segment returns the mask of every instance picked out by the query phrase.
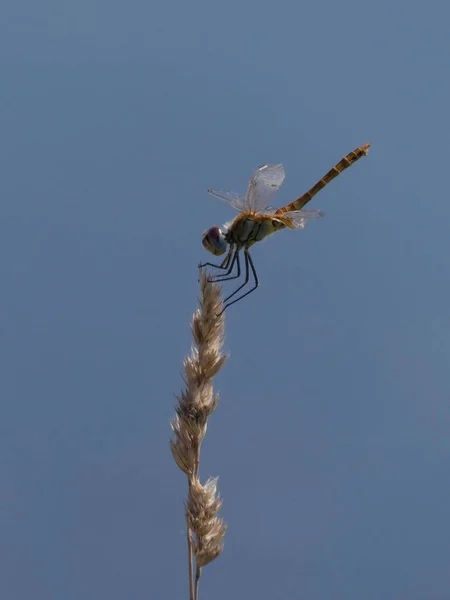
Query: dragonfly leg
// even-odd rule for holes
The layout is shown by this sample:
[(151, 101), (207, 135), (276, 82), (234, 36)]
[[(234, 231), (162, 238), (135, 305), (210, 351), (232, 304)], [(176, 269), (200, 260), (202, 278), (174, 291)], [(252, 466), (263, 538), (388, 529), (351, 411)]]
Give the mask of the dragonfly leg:
[[(222, 314), (228, 306), (230, 306), (239, 300), (240, 300), (256, 289), (258, 287), (259, 283), (255, 268), (251, 257), (247, 249), (244, 250), (245, 262), (245, 281), (231, 294), (224, 299), (224, 307), (220, 314)], [(249, 270), (249, 265), (253, 274), (254, 282), (254, 286), (247, 292), (238, 298), (231, 302), (227, 302), (248, 284), (250, 275)]]
[[(238, 278), (241, 276), (241, 269), (240, 260), (239, 249), (236, 249), (229, 269), (227, 273), (215, 276), (209, 279), (209, 281), (214, 282), (221, 282), (230, 280)], [(232, 273), (235, 262), (237, 265), (237, 271), (235, 275), (229, 275)]]
[(217, 269), (227, 270), (233, 253), (234, 247), (234, 245), (231, 245), (229, 251), (227, 255), (220, 265), (208, 262), (206, 263), (200, 263), (198, 266), (199, 269), (204, 268), (202, 267), (210, 266)]
[[(224, 300), (224, 307), (222, 313), (227, 308), (245, 297), (251, 293), (256, 290), (259, 285), (259, 281), (257, 275), (252, 258), (247, 249), (244, 250), (246, 262), (246, 281), (239, 287), (229, 296)], [(249, 264), (251, 269), (254, 280), (254, 286), (249, 290), (245, 293), (236, 299), (231, 302), (226, 302), (248, 283), (249, 279)]]

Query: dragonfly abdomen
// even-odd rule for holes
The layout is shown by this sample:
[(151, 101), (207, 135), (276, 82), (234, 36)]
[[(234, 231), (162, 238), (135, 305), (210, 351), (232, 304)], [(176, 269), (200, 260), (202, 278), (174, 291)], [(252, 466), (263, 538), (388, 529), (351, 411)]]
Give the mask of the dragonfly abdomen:
[(345, 156), (321, 179), (310, 189), (295, 201), (277, 210), (275, 214), (280, 215), (286, 212), (300, 210), (320, 191), (329, 183), (341, 173), (352, 165), (362, 157), (367, 156), (371, 144), (365, 144), (362, 146), (357, 148)]

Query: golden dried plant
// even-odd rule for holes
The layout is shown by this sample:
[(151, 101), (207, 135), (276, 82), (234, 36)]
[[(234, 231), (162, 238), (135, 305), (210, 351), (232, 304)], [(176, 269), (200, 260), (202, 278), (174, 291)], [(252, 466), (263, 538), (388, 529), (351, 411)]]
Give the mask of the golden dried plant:
[(222, 311), (221, 287), (215, 283), (209, 283), (205, 272), (201, 271), (200, 276), (201, 295), (198, 308), (193, 315), (191, 326), (194, 342), (190, 353), (183, 362), (185, 386), (177, 400), (174, 417), (171, 422), (173, 437), (170, 443), (173, 457), (179, 468), (186, 474), (188, 482), (188, 495), (185, 505), (187, 530), (190, 600), (198, 600), (198, 589), (202, 568), (219, 556), (222, 551), (226, 526), (222, 518), (218, 516), (222, 503), (217, 490), (217, 479), (209, 479), (202, 485), (199, 475), (200, 453), (201, 445), (207, 431), (208, 419), (217, 406), (219, 398), (213, 387), (213, 379), (227, 360), (227, 356), (223, 354), (224, 328), (224, 315)]

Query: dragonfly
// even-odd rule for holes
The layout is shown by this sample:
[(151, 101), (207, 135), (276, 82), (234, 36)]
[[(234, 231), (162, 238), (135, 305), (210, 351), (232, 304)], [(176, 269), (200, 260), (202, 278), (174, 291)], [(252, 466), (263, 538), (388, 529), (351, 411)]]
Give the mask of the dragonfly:
[[(221, 227), (213, 225), (203, 233), (202, 243), (206, 250), (217, 256), (222, 255), (229, 249), (221, 264), (207, 262), (199, 265), (200, 269), (209, 266), (225, 272), (208, 277), (210, 282), (221, 282), (241, 278), (241, 251), (244, 257), (244, 281), (230, 294), (224, 299), (222, 312), (227, 308), (247, 296), (258, 288), (259, 281), (250, 251), (251, 246), (276, 232), (285, 229), (303, 229), (309, 220), (325, 216), (322, 210), (304, 210), (304, 206), (331, 181), (361, 158), (367, 155), (370, 147), (369, 142), (355, 149), (344, 157), (306, 192), (297, 199), (283, 207), (274, 210), (268, 206), (285, 179), (285, 172), (282, 164), (265, 164), (255, 170), (250, 180), (245, 196), (233, 192), (208, 189), (209, 194), (225, 201), (241, 214)], [(250, 283), (250, 272), (254, 283)], [(249, 284), (251, 289), (244, 290)]]

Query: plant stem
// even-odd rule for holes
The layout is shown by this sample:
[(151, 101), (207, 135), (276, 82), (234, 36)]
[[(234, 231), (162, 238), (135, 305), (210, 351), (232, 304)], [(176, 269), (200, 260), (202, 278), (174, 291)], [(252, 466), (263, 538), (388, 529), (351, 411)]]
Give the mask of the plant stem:
[(192, 533), (188, 525), (187, 531), (187, 535), (188, 557), (189, 579), (189, 588), (190, 600), (195, 600), (194, 584), (193, 577), (193, 562), (192, 539)]
[(201, 568), (197, 567), (196, 571), (195, 582), (195, 597), (194, 595), (195, 600), (198, 600), (199, 582), (201, 574)]

